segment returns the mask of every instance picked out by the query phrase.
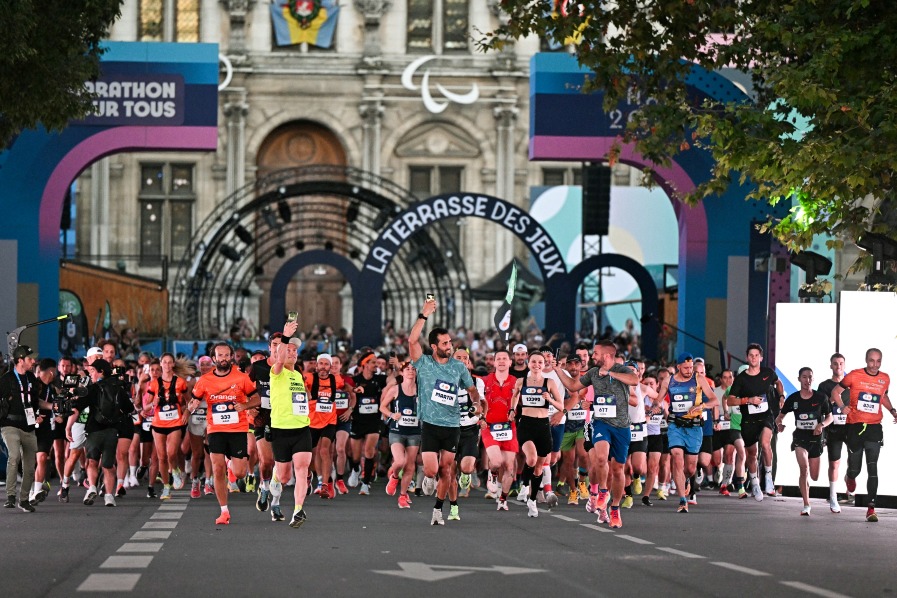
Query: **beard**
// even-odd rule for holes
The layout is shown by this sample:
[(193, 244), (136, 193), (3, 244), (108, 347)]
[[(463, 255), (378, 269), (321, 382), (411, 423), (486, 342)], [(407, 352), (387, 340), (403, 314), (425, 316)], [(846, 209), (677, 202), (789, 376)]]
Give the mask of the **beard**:
[(443, 350), (436, 348), (435, 353), (439, 358), (443, 359), (447, 359), (451, 358), (453, 351), (451, 348)]
[(216, 370), (220, 372), (224, 372), (228, 371), (231, 367), (232, 363), (229, 359), (225, 358), (216, 362)]

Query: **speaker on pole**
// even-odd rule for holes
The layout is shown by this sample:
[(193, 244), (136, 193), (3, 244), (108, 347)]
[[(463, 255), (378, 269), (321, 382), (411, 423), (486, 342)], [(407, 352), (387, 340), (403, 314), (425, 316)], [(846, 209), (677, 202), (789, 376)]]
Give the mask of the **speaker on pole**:
[(607, 235), (609, 228), (610, 196), (612, 168), (600, 164), (586, 163), (583, 167), (583, 190), (582, 235)]

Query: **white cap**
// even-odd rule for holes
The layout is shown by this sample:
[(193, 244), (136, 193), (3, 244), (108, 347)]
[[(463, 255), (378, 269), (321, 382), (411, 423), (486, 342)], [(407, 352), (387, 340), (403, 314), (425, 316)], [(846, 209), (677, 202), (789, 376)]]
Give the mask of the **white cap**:
[(330, 354), (324, 353), (322, 353), (317, 356), (316, 361), (319, 360), (324, 360), (328, 362), (328, 363), (332, 362), (332, 359)]
[(291, 337), (288, 344), (292, 344), (298, 348), (301, 348), (302, 344), (302, 340), (296, 337)]
[(86, 356), (89, 357), (98, 356), (102, 356), (103, 352), (101, 348), (97, 347), (91, 347), (87, 352)]
[(513, 347), (513, 351), (514, 353), (519, 352), (528, 352), (528, 350), (527, 346), (521, 343), (519, 343)]

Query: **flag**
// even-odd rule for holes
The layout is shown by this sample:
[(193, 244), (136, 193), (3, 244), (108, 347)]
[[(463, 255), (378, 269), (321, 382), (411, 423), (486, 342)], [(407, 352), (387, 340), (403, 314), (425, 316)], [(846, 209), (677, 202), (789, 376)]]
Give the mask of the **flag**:
[(517, 272), (516, 259), (512, 263), (512, 269), (508, 285), (508, 289), (505, 300), (496, 313), (494, 317), (494, 322), (499, 332), (504, 335), (504, 340), (508, 341), (511, 324), (511, 308), (517, 284)]
[(331, 47), (334, 36), (339, 8), (335, 0), (274, 0), (270, 8), (277, 46), (285, 46), (306, 43), (325, 48)]
[[(577, 26), (572, 35), (565, 38), (562, 43), (551, 37), (547, 38), (549, 50), (554, 51), (558, 50), (568, 45), (580, 45), (583, 32), (589, 24), (591, 17), (586, 16), (582, 23)], [(571, 6), (569, 0), (554, 0), (552, 4), (552, 9), (549, 15), (552, 19), (556, 20), (560, 17), (566, 18), (575, 16), (572, 11), (575, 9), (579, 17), (584, 17), (584, 8), (582, 4)]]

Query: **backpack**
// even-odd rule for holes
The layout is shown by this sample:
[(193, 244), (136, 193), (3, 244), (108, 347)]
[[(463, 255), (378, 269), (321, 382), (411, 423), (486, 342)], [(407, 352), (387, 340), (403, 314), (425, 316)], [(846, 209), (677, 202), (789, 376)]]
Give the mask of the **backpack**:
[(122, 416), (122, 412), (119, 406), (124, 403), (122, 395), (127, 393), (122, 384), (114, 380), (102, 380), (97, 386), (99, 395), (96, 406), (95, 418), (97, 422), (103, 425), (112, 425), (118, 423)]

